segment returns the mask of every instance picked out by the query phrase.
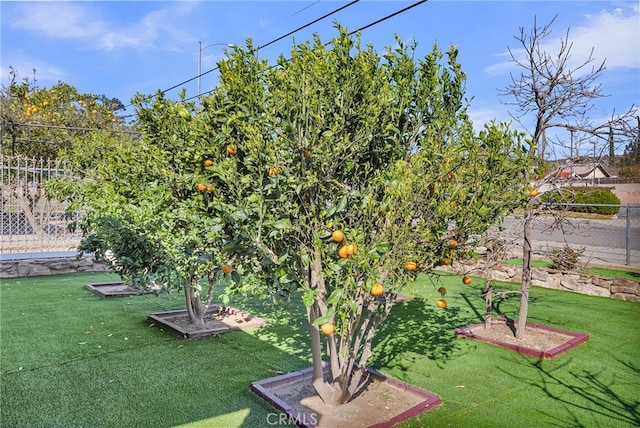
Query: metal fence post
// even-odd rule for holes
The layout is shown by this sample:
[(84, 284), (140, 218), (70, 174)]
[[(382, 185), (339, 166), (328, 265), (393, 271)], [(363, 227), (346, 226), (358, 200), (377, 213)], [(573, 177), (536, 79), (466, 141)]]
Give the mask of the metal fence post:
[(630, 265), (630, 253), (631, 231), (630, 208), (629, 204), (627, 204), (626, 209), (626, 238), (625, 242), (626, 248), (626, 258), (625, 263), (626, 265)]

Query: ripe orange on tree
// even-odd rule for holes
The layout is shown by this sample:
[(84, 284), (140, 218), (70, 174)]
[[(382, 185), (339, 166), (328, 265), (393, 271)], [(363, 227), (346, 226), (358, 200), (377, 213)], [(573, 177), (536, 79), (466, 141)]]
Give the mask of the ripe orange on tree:
[(213, 165), (213, 160), (209, 159), (206, 159), (204, 162), (204, 166), (207, 167), (208, 167)]
[(373, 285), (370, 291), (371, 295), (376, 297), (382, 295), (384, 292), (384, 287), (382, 284), (378, 283), (377, 283)]
[(277, 167), (271, 167), (273, 168), (269, 168), (268, 173), (269, 176), (278, 176), (280, 173), (280, 169)]
[(407, 261), (404, 266), (406, 270), (413, 271), (417, 270), (417, 266), (416, 262), (412, 261)]
[(222, 270), (224, 274), (227, 274), (231, 273), (232, 269), (231, 265), (227, 264), (223, 264), (222, 269)]
[(458, 241), (455, 239), (451, 239), (449, 242), (449, 246), (454, 247), (456, 247), (458, 245)]
[(332, 239), (336, 242), (342, 242), (344, 239), (344, 234), (340, 229), (333, 231), (332, 235)]
[(207, 186), (201, 183), (198, 183), (197, 186), (196, 185), (198, 191), (203, 192), (207, 189)]
[(446, 308), (447, 306), (447, 302), (443, 297), (442, 299), (438, 299), (436, 303), (437, 307), (442, 308)]
[(447, 266), (451, 264), (451, 263), (450, 259), (446, 258), (443, 258), (441, 262), (441, 264)]
[(539, 194), (538, 193), (537, 189), (531, 189), (529, 192), (530, 197), (535, 197)]
[(320, 329), (324, 334), (328, 336), (334, 333), (335, 329), (334, 323), (328, 322), (321, 325)]
[(469, 276), (464, 276), (462, 280), (463, 284), (467, 285), (471, 284), (472, 280)]
[(230, 155), (235, 155), (237, 152), (237, 147), (235, 144), (231, 144), (226, 146), (226, 152)]
[(348, 258), (350, 254), (349, 255), (348, 249), (348, 245), (343, 245), (339, 248), (338, 253), (338, 255), (342, 258)]

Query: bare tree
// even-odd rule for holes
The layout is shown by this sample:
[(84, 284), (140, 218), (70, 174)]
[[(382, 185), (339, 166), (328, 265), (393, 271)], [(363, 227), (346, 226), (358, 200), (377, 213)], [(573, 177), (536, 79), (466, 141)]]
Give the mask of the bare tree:
[[(583, 133), (597, 137), (603, 137), (607, 143), (616, 135), (631, 135), (629, 128), (629, 120), (633, 115), (633, 106), (624, 115), (615, 115), (603, 125), (593, 126), (587, 116), (595, 100), (604, 97), (597, 79), (605, 69), (605, 61), (596, 62), (593, 56), (593, 49), (585, 60), (573, 62), (571, 52), (573, 44), (569, 39), (569, 28), (561, 40), (556, 52), (552, 54), (546, 51), (543, 44), (551, 34), (551, 27), (557, 16), (545, 25), (539, 27), (535, 16), (533, 28), (527, 32), (522, 26), (518, 34), (515, 38), (522, 48), (517, 50), (508, 49), (511, 59), (521, 71), (519, 75), (511, 75), (511, 83), (499, 95), (508, 97), (513, 100), (504, 103), (515, 106), (515, 113), (509, 113), (520, 124), (535, 117), (530, 154), (534, 169), (523, 171), (524, 176), (535, 188), (544, 180), (542, 170), (534, 166), (542, 166), (548, 150), (547, 131), (553, 128), (561, 128), (572, 133)], [(524, 222), (523, 264), (519, 318), (516, 334), (518, 338), (524, 335), (528, 311), (528, 299), (531, 282), (532, 223), (537, 211), (536, 192), (532, 192), (525, 209)]]
[(517, 76), (511, 75), (511, 82), (504, 90), (500, 91), (500, 95), (512, 97), (515, 101), (508, 101), (504, 104), (516, 106), (516, 112), (509, 114), (521, 124), (525, 117), (535, 116), (535, 127), (532, 134), (533, 141), (537, 148), (535, 155), (544, 160), (547, 150), (546, 131), (551, 128), (564, 128), (568, 130), (590, 129), (586, 115), (592, 107), (592, 101), (605, 96), (601, 91), (601, 85), (595, 81), (605, 69), (605, 62), (595, 63), (592, 49), (587, 59), (575, 65), (571, 64), (573, 42), (569, 42), (569, 29), (560, 41), (557, 53), (551, 54), (544, 50), (543, 43), (552, 34), (551, 27), (557, 16), (540, 28), (534, 16), (534, 26), (528, 33), (521, 26), (519, 35), (514, 38), (522, 45), (522, 49), (514, 50), (508, 48), (511, 59), (522, 72)]
[[(498, 93), (502, 97), (509, 97), (513, 101), (504, 101), (505, 104), (516, 106), (515, 112), (509, 112), (515, 120), (526, 128), (523, 120), (535, 117), (532, 139), (537, 149), (534, 155), (540, 159), (545, 159), (550, 149), (548, 145), (547, 131), (552, 128), (561, 128), (572, 133), (583, 133), (587, 138), (594, 137), (605, 150), (613, 137), (632, 138), (637, 135), (637, 128), (634, 124), (638, 109), (633, 105), (623, 113), (613, 112), (608, 120), (599, 124), (593, 124), (588, 117), (588, 112), (592, 109), (594, 100), (605, 97), (597, 80), (601, 73), (605, 71), (605, 60), (596, 64), (592, 48), (588, 57), (577, 64), (571, 64), (573, 43), (569, 40), (570, 29), (566, 30), (565, 37), (560, 39), (557, 53), (551, 54), (544, 50), (543, 42), (552, 35), (551, 27), (557, 16), (540, 28), (535, 17), (533, 27), (528, 34), (522, 26), (519, 35), (515, 37), (523, 49), (514, 50), (508, 48), (511, 59), (521, 72), (518, 76), (511, 74), (511, 83)], [(554, 143), (573, 152), (572, 142), (567, 143), (559, 140)]]

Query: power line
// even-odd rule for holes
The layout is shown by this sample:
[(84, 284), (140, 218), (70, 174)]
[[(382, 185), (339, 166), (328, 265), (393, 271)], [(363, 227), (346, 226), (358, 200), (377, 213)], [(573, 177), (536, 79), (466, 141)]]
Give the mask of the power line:
[[(288, 33), (273, 40), (254, 49), (255, 53), (256, 52), (293, 34), (318, 22), (360, 1), (359, 0), (355, 0), (334, 10), (308, 23), (293, 30)], [(214, 71), (220, 69), (217, 65), (216, 67), (200, 74), (186, 81), (172, 87), (167, 90), (175, 89), (175, 88)], [(196, 98), (202, 95), (200, 93), (196, 96), (188, 98), (191, 99)]]
[[(391, 18), (407, 11), (417, 6), (426, 2), (428, 0), (421, 0), (402, 9), (390, 14), (383, 17), (377, 20), (359, 28), (350, 32), (349, 35), (351, 35), (369, 28)], [(211, 90), (200, 94), (200, 96), (208, 94), (214, 90)], [(185, 101), (198, 97), (196, 96), (185, 99)]]
[[(106, 129), (96, 128), (80, 127), (68, 126), (48, 125), (44, 124), (24, 123), (12, 123), (12, 125), (17, 126), (29, 127), (38, 128), (57, 129), (64, 130), (87, 131), (95, 131), (115, 133), (121, 133), (134, 134), (138, 135), (142, 133), (138, 131), (115, 129)], [(3, 122), (3, 129), (5, 126), (7, 122)]]
[(320, 2), (320, 0), (317, 0), (312, 3), (306, 6), (292, 14), (291, 16), (294, 16), (310, 7), (315, 5), (316, 4)]
[(359, 29), (355, 30), (348, 34), (352, 35), (357, 32), (364, 30), (380, 23), (395, 16), (405, 12), (421, 4), (426, 2), (428, 0), (421, 0), (417, 2), (400, 10), (371, 23), (359, 28)]
[(258, 47), (256, 50), (259, 50), (272, 44), (280, 40), (293, 34), (298, 31), (316, 23), (346, 8), (351, 6), (360, 0), (355, 0), (333, 11), (302, 26), (274, 40), (263, 45)]
[[(298, 28), (263, 45), (257, 47), (254, 51), (259, 51), (259, 50), (279, 41), (301, 30), (343, 10), (347, 8), (360, 1), (361, 0), (354, 0), (349, 3), (338, 8)], [(160, 92), (164, 94), (169, 91), (177, 88), (196, 79), (212, 72), (220, 68), (217, 65), (216, 67), (177, 84)], [(128, 104), (125, 109), (131, 105), (133, 104)], [(188, 99), (196, 98), (192, 97)], [(150, 97), (153, 98), (154, 96)]]

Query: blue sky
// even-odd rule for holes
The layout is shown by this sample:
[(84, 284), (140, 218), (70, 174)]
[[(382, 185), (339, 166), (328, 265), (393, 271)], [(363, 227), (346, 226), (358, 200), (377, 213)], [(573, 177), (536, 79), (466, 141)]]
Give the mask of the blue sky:
[[(198, 44), (227, 43), (243, 45), (249, 37), (256, 46), (263, 45), (350, 2), (300, 0), (296, 1), (150, 1), (0, 2), (1, 22), (1, 59), (2, 83), (7, 85), (10, 65), (23, 77), (32, 77), (34, 67), (39, 86), (49, 86), (61, 80), (82, 92), (116, 97), (127, 105), (136, 92), (151, 94), (196, 77), (198, 61)], [(603, 123), (615, 111), (620, 113), (640, 104), (640, 22), (638, 1), (470, 1), (432, 0), (362, 31), (362, 40), (382, 51), (385, 46), (394, 45), (394, 35), (418, 41), (419, 56), (428, 53), (437, 42), (444, 51), (453, 43), (459, 48), (459, 60), (467, 76), (467, 97), (472, 98), (470, 112), (476, 126), (495, 118), (500, 121), (509, 120), (509, 106), (499, 103), (498, 90), (506, 87), (510, 80), (509, 73), (519, 72), (508, 59), (507, 48), (520, 48), (514, 37), (522, 26), (528, 33), (535, 17), (540, 25), (557, 16), (547, 48), (552, 52), (568, 29), (575, 61), (585, 58), (593, 47), (596, 60), (606, 60), (606, 69), (599, 81), (607, 97), (598, 101), (590, 114), (593, 121)], [(335, 35), (334, 23), (338, 22), (350, 30), (358, 29), (414, 3), (416, 1), (368, 1), (364, 0), (259, 51), (261, 57), (273, 62), (279, 54), (287, 55), (294, 41), (306, 41), (316, 32), (326, 41)], [(202, 51), (202, 72), (211, 70), (223, 56), (223, 46), (212, 45)], [(210, 90), (216, 82), (216, 71), (201, 77), (202, 92)], [(183, 85), (189, 97), (197, 94), (197, 78)], [(166, 94), (177, 99), (178, 88)]]

